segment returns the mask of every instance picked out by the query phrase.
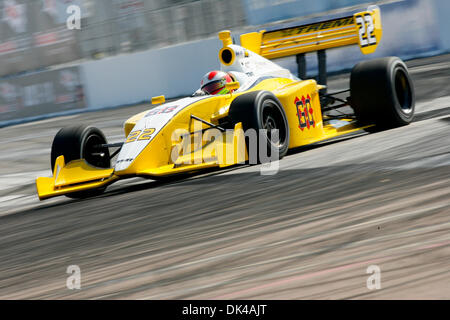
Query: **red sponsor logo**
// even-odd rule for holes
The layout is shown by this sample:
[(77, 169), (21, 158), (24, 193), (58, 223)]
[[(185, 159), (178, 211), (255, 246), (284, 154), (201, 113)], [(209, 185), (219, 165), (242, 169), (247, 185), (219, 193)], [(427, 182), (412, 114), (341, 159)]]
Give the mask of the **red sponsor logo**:
[(164, 107), (157, 107), (151, 110), (147, 113), (145, 117), (146, 117), (159, 114), (164, 114), (171, 113), (176, 110), (176, 108), (179, 106), (168, 106)]
[(57, 42), (58, 38), (57, 34), (54, 32), (50, 32), (52, 33), (47, 33), (43, 34), (35, 35), (35, 42), (37, 46), (42, 46), (52, 44), (56, 42)]
[(15, 42), (11, 41), (7, 41), (9, 42), (1, 43), (0, 46), (0, 53), (6, 53), (14, 51), (17, 48)]
[(61, 104), (65, 103), (74, 102), (75, 100), (73, 95), (71, 94), (67, 94), (65, 95), (58, 95), (55, 100), (55, 101), (57, 104)]
[(299, 119), (299, 128), (303, 131), (305, 128), (310, 129), (311, 127), (315, 127), (315, 123), (311, 101), (311, 99), (309, 95), (305, 96), (307, 97), (303, 96), (300, 100), (297, 96), (294, 101), (294, 102), (296, 106), (298, 121)]

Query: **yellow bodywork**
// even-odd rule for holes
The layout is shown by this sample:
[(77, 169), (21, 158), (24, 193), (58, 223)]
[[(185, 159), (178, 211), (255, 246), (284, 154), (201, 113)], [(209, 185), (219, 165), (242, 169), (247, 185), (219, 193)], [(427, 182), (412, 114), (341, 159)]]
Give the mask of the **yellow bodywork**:
[(114, 168), (102, 169), (91, 166), (82, 159), (69, 162), (66, 166), (64, 156), (59, 156), (55, 162), (54, 173), (52, 177), (40, 177), (36, 179), (36, 185), (39, 198), (41, 200), (60, 195), (104, 187), (118, 179), (118, 177), (114, 175)]
[[(273, 78), (262, 81), (250, 90), (245, 92), (213, 97), (198, 101), (177, 114), (135, 159), (129, 167), (122, 171), (114, 171), (114, 168), (106, 169), (95, 168), (86, 163), (83, 159), (75, 160), (65, 164), (63, 156), (58, 157), (55, 165), (53, 177), (43, 177), (37, 178), (36, 183), (38, 194), (41, 200), (51, 197), (70, 193), (105, 187), (120, 178), (136, 176), (146, 176), (156, 178), (165, 176), (191, 172), (214, 167), (221, 168), (243, 163), (248, 159), (242, 123), (235, 124), (234, 130), (228, 130), (224, 133), (220, 133), (221, 139), (217, 139), (212, 142), (208, 134), (201, 135), (196, 144), (194, 136), (190, 145), (191, 152), (178, 157), (176, 161), (172, 161), (171, 156), (173, 150), (180, 147), (180, 142), (172, 139), (173, 132), (182, 129), (192, 133), (196, 129), (205, 129), (209, 127), (190, 118), (191, 114), (214, 124), (218, 125), (220, 119), (228, 115), (229, 106), (236, 97), (249, 91), (264, 90), (273, 92), (283, 105), (288, 121), (290, 129), (289, 149), (313, 143), (362, 129), (350, 119), (340, 121), (348, 121), (347, 125), (337, 128), (324, 124), (322, 117), (319, 96), (319, 87), (315, 80), (300, 81), (284, 78)], [(299, 129), (299, 118), (296, 100), (303, 97), (309, 97), (315, 122), (314, 126), (303, 130)], [(129, 135), (134, 126), (147, 112), (142, 112), (132, 117), (126, 121), (124, 126), (125, 136)], [(215, 135), (220, 134), (217, 129)]]
[(271, 31), (262, 30), (258, 32), (247, 33), (240, 36), (241, 45), (246, 48), (266, 58), (271, 59), (277, 58), (321, 50), (358, 44), (363, 54), (369, 54), (374, 52), (382, 36), (382, 30), (380, 10), (377, 8), (357, 13), (352, 16), (300, 26)]
[[(212, 128), (208, 123), (220, 126), (221, 120), (227, 117), (230, 106), (235, 98), (251, 91), (263, 90), (272, 92), (282, 104), (289, 124), (289, 149), (325, 140), (362, 129), (353, 119), (338, 119), (336, 124), (323, 118), (318, 91), (325, 88), (317, 84), (315, 80), (297, 80), (290, 78), (272, 76), (262, 80), (246, 91), (207, 97), (187, 105), (177, 113), (153, 136), (154, 129), (148, 128), (138, 131), (143, 133), (137, 138), (135, 127), (138, 122), (146, 116), (149, 110), (134, 115), (124, 123), (125, 143), (134, 143), (141, 138), (148, 141), (144, 148), (132, 159), (130, 164), (122, 169), (104, 169), (91, 166), (82, 159), (72, 161), (66, 164), (62, 155), (56, 159), (53, 177), (41, 177), (36, 180), (37, 191), (40, 199), (93, 189), (103, 188), (118, 179), (136, 176), (155, 178), (183, 173), (188, 173), (212, 167), (221, 168), (243, 163), (248, 159), (242, 123), (235, 123), (233, 129), (224, 132)], [(264, 57), (273, 58), (332, 47), (359, 43), (364, 53), (369, 53), (375, 49), (381, 36), (381, 22), (378, 8), (369, 11), (358, 13), (351, 17), (301, 27), (280, 30), (267, 33), (264, 31), (240, 36), (245, 58), (249, 54), (246, 50), (254, 51)], [(219, 59), (225, 65), (234, 63), (234, 59), (230, 32), (224, 31), (219, 34), (224, 46), (219, 53)], [(369, 46), (362, 46), (358, 37), (362, 32), (357, 22), (362, 20), (374, 25), (372, 36), (376, 37), (377, 41)], [(229, 62), (222, 61), (222, 53), (229, 48), (232, 54)], [(162, 103), (166, 99), (162, 96), (152, 98), (153, 103)], [(232, 83), (229, 87), (238, 88), (238, 83)], [(321, 29), (318, 33), (312, 29)], [(181, 130), (185, 134), (177, 135)]]

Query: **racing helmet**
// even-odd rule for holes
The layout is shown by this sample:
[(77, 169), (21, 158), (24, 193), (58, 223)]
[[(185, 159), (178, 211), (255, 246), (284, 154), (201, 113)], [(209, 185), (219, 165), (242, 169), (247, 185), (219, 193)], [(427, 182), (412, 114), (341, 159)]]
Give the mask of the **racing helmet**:
[(226, 72), (220, 71), (214, 70), (216, 71), (211, 71), (205, 74), (202, 79), (200, 87), (202, 91), (211, 95), (226, 94), (231, 92), (225, 87), (226, 83), (233, 82), (234, 80), (232, 76)]

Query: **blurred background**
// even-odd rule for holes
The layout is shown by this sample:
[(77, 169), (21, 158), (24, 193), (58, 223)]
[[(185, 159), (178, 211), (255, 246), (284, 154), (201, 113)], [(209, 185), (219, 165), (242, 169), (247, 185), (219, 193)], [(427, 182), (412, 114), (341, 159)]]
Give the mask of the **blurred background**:
[[(187, 95), (196, 90), (202, 75), (208, 71), (219, 67), (217, 52), (221, 46), (216, 33), (224, 29), (230, 29), (237, 44), (241, 33), (263, 29), (267, 30), (324, 20), (352, 14), (374, 4), (380, 6), (383, 26), (383, 37), (377, 53), (364, 57), (357, 48), (350, 47), (328, 51), (328, 70), (332, 72), (347, 70), (360, 60), (393, 54), (408, 59), (441, 54), (450, 51), (450, 2), (443, 0), (399, 0), (377, 1), (351, 0), (322, 0), (318, 1), (294, 0), (135, 0), (0, 0), (0, 126), (87, 110), (128, 105), (148, 101), (152, 96), (164, 94), (169, 98)], [(71, 5), (79, 6), (81, 15), (81, 29), (68, 30), (66, 22), (70, 15), (66, 9)], [(296, 73), (295, 56), (276, 61)], [(307, 57), (309, 75), (314, 76), (317, 58), (312, 54)]]

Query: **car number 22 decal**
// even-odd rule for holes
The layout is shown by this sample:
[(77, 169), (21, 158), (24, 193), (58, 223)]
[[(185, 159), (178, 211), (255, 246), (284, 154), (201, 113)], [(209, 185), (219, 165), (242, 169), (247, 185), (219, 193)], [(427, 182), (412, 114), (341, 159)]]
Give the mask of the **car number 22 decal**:
[(296, 106), (298, 121), (299, 119), (299, 128), (303, 131), (305, 128), (310, 129), (310, 127), (315, 127), (315, 123), (311, 101), (311, 99), (309, 95), (305, 96), (307, 97), (303, 96), (300, 100), (297, 96), (294, 101), (294, 102)]
[(360, 16), (356, 16), (356, 22), (359, 27), (359, 40), (361, 47), (365, 47), (378, 44), (377, 43), (377, 39), (374, 33), (374, 26), (373, 17), (369, 14), (365, 14)]
[(125, 142), (125, 143), (129, 143), (131, 142), (145, 140), (150, 140), (151, 136), (155, 131), (155, 129), (153, 128), (146, 128), (148, 129), (140, 130), (136, 130), (131, 132), (128, 136)]

